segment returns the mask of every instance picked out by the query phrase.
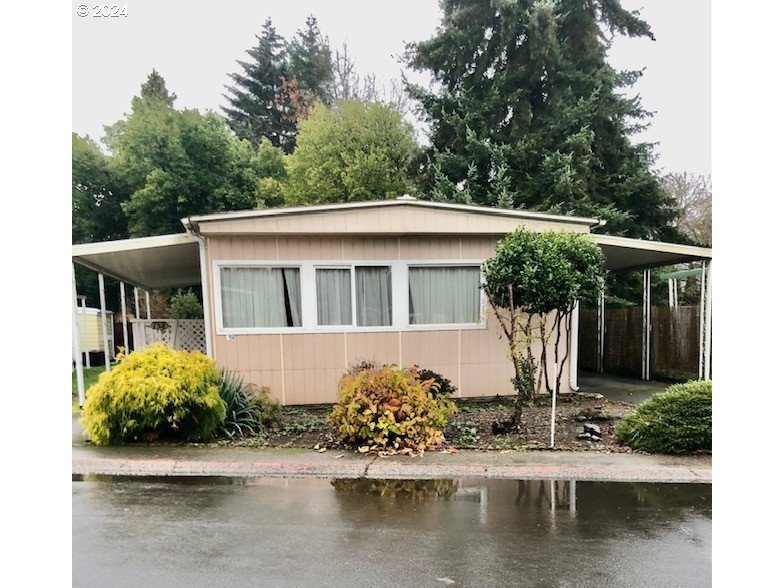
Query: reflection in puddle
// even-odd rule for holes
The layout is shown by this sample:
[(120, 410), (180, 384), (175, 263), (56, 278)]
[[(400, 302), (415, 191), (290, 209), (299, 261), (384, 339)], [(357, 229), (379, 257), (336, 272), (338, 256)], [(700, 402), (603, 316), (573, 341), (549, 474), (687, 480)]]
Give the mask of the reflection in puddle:
[(454, 495), (458, 489), (458, 480), (449, 479), (408, 480), (404, 479), (363, 479), (335, 479), (331, 482), (333, 487), (339, 492), (370, 494), (392, 498), (403, 498), (418, 501), (424, 501), (448, 499)]

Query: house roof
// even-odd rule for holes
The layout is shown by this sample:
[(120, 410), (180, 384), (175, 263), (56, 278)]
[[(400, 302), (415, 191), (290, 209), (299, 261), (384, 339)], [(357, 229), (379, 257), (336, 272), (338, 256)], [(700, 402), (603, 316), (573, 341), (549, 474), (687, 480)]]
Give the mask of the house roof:
[(393, 199), (332, 204), (235, 211), (206, 215), (196, 215), (182, 219), (183, 225), (188, 229), (198, 230), (200, 224), (221, 221), (233, 221), (322, 214), (327, 213), (403, 207), (413, 207), (433, 210), (452, 211), (499, 218), (518, 219), (580, 225), (587, 227), (601, 226), (605, 222), (595, 218), (551, 214), (515, 209), (507, 209), (483, 206), (421, 200), (408, 195)]

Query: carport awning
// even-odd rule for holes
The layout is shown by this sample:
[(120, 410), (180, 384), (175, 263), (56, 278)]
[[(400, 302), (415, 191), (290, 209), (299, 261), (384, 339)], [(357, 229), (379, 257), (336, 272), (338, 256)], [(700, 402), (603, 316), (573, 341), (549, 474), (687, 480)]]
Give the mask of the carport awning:
[(598, 234), (590, 235), (600, 247), (605, 255), (606, 260), (605, 264), (607, 269), (613, 271), (651, 268), (676, 264), (693, 261), (709, 261), (712, 257), (712, 249), (708, 248), (662, 242), (650, 241)]
[(199, 284), (201, 280), (198, 242), (186, 234), (176, 234), (94, 243), (72, 245), (72, 261), (134, 286), (152, 290)]
[[(159, 289), (198, 284), (201, 280), (198, 242), (186, 234), (178, 234), (76, 245), (72, 246), (73, 261), (131, 285), (148, 289)], [(677, 244), (639, 240), (613, 236), (592, 234), (591, 236), (604, 252), (606, 259), (606, 268), (613, 271), (650, 268), (692, 261), (710, 260), (712, 256), (712, 249)]]

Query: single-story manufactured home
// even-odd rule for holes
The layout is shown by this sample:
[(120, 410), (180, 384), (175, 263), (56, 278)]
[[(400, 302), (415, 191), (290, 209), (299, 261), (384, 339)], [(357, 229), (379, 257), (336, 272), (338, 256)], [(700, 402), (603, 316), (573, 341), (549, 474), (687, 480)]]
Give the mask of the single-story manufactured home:
[[(339, 377), (351, 366), (364, 360), (408, 366), (414, 364), (442, 373), (456, 385), (461, 398), (513, 393), (512, 368), (498, 325), (487, 309), (480, 288), (482, 261), (493, 255), (498, 240), (519, 226), (536, 231), (571, 231), (588, 234), (604, 250), (607, 270), (642, 269), (696, 260), (710, 266), (711, 249), (591, 234), (602, 222), (597, 219), (427, 201), (405, 196), (391, 200), (230, 212), (184, 218), (184, 234), (75, 245), (71, 248), (73, 261), (137, 288), (148, 290), (200, 285), (204, 299), (203, 348), (222, 367), (241, 373), (247, 382), (267, 387), (283, 405), (335, 402)], [(562, 392), (577, 389), (576, 328), (573, 323), (572, 341), (562, 343), (569, 356), (570, 374), (562, 384)], [(708, 348), (710, 337), (709, 270), (706, 301)]]

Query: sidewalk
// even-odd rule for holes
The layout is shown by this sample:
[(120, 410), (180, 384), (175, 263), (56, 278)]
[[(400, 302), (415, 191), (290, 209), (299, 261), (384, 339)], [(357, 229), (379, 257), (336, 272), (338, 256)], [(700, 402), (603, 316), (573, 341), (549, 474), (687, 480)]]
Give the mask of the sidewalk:
[(120, 447), (114, 448), (74, 447), (72, 455), (72, 473), (82, 475), (92, 474), (146, 476), (191, 476), (361, 478), (390, 478), (421, 479), (455, 477), (595, 481), (712, 483), (711, 456), (683, 457), (555, 451), (499, 452), (463, 451), (453, 454), (429, 452), (422, 457), (397, 456), (386, 458), (364, 455), (347, 451), (328, 451), (323, 453), (300, 449), (267, 449), (176, 447)]

